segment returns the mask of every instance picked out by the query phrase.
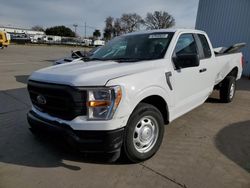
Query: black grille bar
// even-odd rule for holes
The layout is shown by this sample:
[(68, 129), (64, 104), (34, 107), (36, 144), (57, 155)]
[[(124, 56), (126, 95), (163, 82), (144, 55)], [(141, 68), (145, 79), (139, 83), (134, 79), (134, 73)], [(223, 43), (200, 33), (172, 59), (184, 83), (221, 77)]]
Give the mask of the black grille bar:
[[(55, 117), (66, 120), (71, 120), (80, 115), (86, 115), (87, 113), (86, 101), (87, 95), (87, 91), (85, 90), (80, 90), (72, 86), (55, 84), (40, 82), (28, 80), (28, 89), (31, 101), (34, 107), (38, 109), (38, 110), (49, 114)], [(39, 102), (37, 98), (38, 96), (42, 96), (46, 101), (45, 105), (40, 103)]]

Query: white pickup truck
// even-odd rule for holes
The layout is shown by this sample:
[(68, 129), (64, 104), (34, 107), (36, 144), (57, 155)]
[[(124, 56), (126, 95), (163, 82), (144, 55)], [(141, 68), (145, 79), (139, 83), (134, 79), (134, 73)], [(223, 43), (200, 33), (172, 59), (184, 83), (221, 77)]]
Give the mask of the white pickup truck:
[(90, 58), (73, 63), (49, 67), (36, 71), (28, 79), (28, 89), (32, 103), (32, 108), (27, 116), (31, 131), (36, 134), (44, 132), (54, 135), (60, 135), (83, 152), (119, 153), (122, 149), (129, 160), (136, 162), (145, 160), (154, 155), (161, 145), (164, 133), (164, 124), (167, 124), (205, 102), (215, 88), (220, 90), (220, 98), (222, 102), (232, 102), (235, 92), (236, 80), (240, 79), (242, 71), (242, 54), (237, 52), (237, 47), (221, 52), (215, 54), (209, 39), (206, 33), (198, 30), (176, 29), (172, 30), (156, 30), (132, 33), (117, 37), (110, 41)]

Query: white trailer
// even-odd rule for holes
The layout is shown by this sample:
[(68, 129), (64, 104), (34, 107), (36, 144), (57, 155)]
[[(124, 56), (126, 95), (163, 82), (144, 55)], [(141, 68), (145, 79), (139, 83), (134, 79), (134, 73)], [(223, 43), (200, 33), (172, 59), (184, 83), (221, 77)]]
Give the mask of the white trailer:
[(104, 46), (105, 45), (105, 41), (103, 40), (98, 40), (100, 39), (96, 40), (95, 40), (93, 45), (96, 46)]

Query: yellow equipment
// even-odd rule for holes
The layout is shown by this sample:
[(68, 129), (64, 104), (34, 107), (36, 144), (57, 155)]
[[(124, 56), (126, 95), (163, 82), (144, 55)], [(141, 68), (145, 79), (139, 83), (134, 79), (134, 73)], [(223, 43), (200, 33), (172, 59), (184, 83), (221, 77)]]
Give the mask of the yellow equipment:
[(7, 47), (10, 43), (10, 34), (6, 33), (7, 32), (0, 31), (0, 48), (2, 48)]

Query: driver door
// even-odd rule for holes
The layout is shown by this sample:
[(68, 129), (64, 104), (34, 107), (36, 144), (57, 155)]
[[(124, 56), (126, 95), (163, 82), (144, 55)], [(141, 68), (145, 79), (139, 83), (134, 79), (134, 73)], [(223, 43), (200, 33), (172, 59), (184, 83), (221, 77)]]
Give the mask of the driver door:
[[(175, 106), (173, 114), (173, 118), (178, 117), (183, 114), (187, 112), (191, 109), (197, 106), (202, 103), (203, 99), (202, 94), (203, 87), (204, 87), (202, 82), (201, 81), (200, 66), (188, 67), (177, 69), (173, 63), (174, 68), (173, 75), (174, 84), (173, 85), (173, 90), (175, 93)], [(179, 55), (183, 55), (194, 54), (199, 55), (198, 50), (197, 44), (195, 38), (193, 34), (185, 33), (186, 34), (181, 34), (178, 39), (174, 50), (173, 57), (175, 57)]]

